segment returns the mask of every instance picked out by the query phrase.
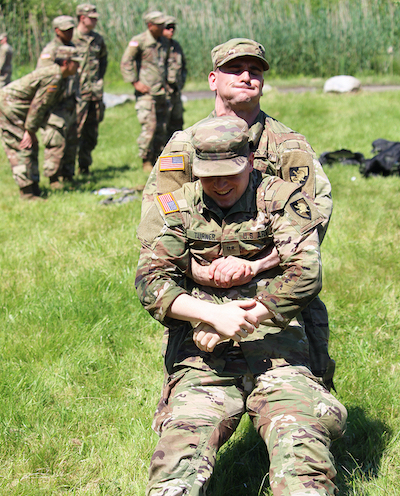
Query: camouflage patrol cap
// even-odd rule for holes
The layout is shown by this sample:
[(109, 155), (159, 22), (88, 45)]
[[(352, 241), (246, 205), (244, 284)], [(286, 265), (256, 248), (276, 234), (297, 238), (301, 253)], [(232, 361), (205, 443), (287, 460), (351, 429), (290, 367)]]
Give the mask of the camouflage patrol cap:
[(265, 50), (263, 46), (254, 40), (242, 38), (235, 38), (213, 48), (211, 52), (211, 56), (213, 65), (213, 70), (215, 70), (229, 61), (238, 57), (249, 56), (255, 57), (261, 61), (265, 72), (270, 67), (265, 57)]
[(1, 41), (5, 38), (7, 37), (7, 33), (5, 32), (4, 32), (0, 34), (0, 41)]
[(83, 15), (89, 17), (94, 18), (98, 18), (100, 14), (97, 11), (96, 5), (85, 3), (77, 6), (76, 12), (77, 16)]
[(250, 151), (249, 146), (249, 132), (247, 123), (238, 117), (234, 116), (222, 116), (203, 120), (194, 128), (192, 136), (192, 143), (195, 149), (195, 156), (193, 160), (193, 174), (200, 178), (214, 176), (225, 176), (238, 174), (246, 168)]
[(176, 19), (175, 17), (171, 16), (165, 16), (165, 24), (166, 26), (173, 25), (175, 26), (177, 24)]
[(80, 57), (78, 52), (76, 48), (72, 46), (67, 46), (63, 45), (59, 47), (58, 47), (56, 51), (55, 56), (56, 59), (71, 60), (78, 62), (82, 62), (82, 58)]
[(148, 13), (143, 17), (143, 18), (146, 23), (150, 23), (160, 25), (165, 24), (165, 17), (163, 13), (159, 11), (152, 11)]
[(65, 31), (75, 27), (75, 21), (72, 16), (62, 15), (61, 16), (55, 17), (52, 22), (52, 25), (54, 29), (58, 28), (62, 31)]

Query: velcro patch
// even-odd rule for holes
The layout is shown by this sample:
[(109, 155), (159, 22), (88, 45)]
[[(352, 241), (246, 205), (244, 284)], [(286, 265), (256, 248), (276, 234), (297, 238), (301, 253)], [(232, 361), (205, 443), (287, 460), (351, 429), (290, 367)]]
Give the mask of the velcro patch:
[(158, 159), (160, 160), (159, 170), (162, 171), (181, 170), (181, 171), (185, 169), (184, 162), (184, 156), (182, 155), (173, 155), (169, 156), (162, 156)]
[(40, 58), (43, 59), (50, 59), (51, 57), (51, 55), (47, 53), (42, 53), (44, 54), (41, 54)]
[(311, 212), (310, 208), (308, 204), (305, 200), (301, 198), (289, 204), (294, 212), (299, 216), (304, 219), (311, 220)]
[(135, 47), (139, 46), (139, 45), (138, 41), (133, 40), (129, 42), (129, 46), (131, 46)]
[(179, 211), (179, 208), (172, 194), (170, 193), (169, 193), (157, 196), (157, 198), (159, 202), (164, 213), (167, 214)]
[(57, 91), (58, 86), (56, 85), (49, 85), (47, 88), (47, 92), (53, 92)]
[(310, 174), (308, 166), (302, 166), (298, 167), (290, 167), (289, 172), (290, 181), (292, 182), (299, 183), (303, 186), (305, 184)]

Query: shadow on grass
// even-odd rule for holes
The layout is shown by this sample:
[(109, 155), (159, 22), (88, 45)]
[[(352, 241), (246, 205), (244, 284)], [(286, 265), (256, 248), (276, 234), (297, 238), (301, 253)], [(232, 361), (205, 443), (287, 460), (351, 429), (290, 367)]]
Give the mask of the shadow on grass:
[[(64, 186), (60, 191), (72, 191), (85, 192), (97, 189), (97, 184), (108, 181), (113, 180), (122, 174), (131, 170), (132, 166), (125, 164), (120, 166), (116, 166), (110, 165), (104, 168), (91, 170), (88, 175), (76, 174), (73, 181), (65, 183)], [(52, 190), (48, 184), (41, 185), (42, 196), (46, 198), (51, 194), (57, 193), (57, 190)], [(112, 187), (115, 185), (111, 184), (108, 186)]]
[(338, 473), (336, 481), (341, 496), (349, 496), (354, 494), (354, 486), (356, 481), (362, 482), (366, 482), (375, 478), (378, 476), (382, 456), (390, 440), (391, 430), (384, 422), (378, 419), (371, 419), (366, 416), (366, 412), (361, 407), (348, 407), (348, 421), (347, 430), (343, 438), (339, 441), (334, 443), (332, 447), (332, 452), (334, 456)]
[[(338, 473), (336, 480), (340, 496), (347, 496), (354, 495), (355, 481), (366, 482), (377, 477), (382, 456), (390, 438), (390, 432), (387, 426), (382, 421), (368, 419), (363, 409), (358, 407), (349, 407), (348, 412), (348, 426), (344, 437), (333, 443), (332, 450), (335, 460)], [(269, 469), (268, 453), (263, 442), (248, 419), (246, 425), (241, 434), (236, 436), (228, 442), (220, 452), (212, 479), (206, 495), (211, 496), (224, 496), (229, 493), (238, 496), (263, 496), (272, 495), (269, 485), (268, 473)]]

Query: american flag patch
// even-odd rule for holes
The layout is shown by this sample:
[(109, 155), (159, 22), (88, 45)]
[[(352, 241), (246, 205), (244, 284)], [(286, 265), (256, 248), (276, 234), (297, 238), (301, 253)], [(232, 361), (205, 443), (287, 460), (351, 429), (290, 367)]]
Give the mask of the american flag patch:
[(161, 156), (160, 159), (160, 166), (159, 170), (161, 171), (178, 170), (184, 170), (184, 156), (182, 155), (176, 155), (172, 156)]
[(56, 85), (49, 85), (47, 89), (47, 92), (55, 92), (57, 90), (58, 86)]
[(157, 198), (165, 214), (166, 214), (174, 212), (179, 211), (179, 209), (172, 194), (171, 193), (167, 193), (159, 196)]

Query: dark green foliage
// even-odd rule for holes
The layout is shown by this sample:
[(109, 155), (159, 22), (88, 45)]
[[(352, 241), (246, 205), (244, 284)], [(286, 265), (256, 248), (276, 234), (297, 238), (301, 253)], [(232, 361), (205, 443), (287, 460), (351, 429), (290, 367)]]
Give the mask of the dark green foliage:
[[(178, 21), (177, 38), (184, 48), (188, 60), (190, 80), (205, 78), (210, 70), (210, 51), (213, 46), (234, 37), (251, 37), (264, 44), (271, 66), (271, 74), (283, 77), (297, 75), (328, 77), (339, 74), (365, 75), (398, 73), (400, 65), (399, 41), (400, 37), (400, 2), (384, 0), (348, 1), (308, 0), (304, 1), (276, 0), (249, 0), (245, 2), (205, 0), (201, 2), (171, 0), (168, 4), (168, 14), (174, 15)], [(62, 13), (73, 15), (78, 1), (72, 3), (64, 0), (4, 0), (0, 3), (2, 15), (1, 21), (10, 33), (10, 43), (15, 47), (15, 65), (34, 65), (42, 47), (52, 35), (51, 22), (53, 17)], [(96, 0), (96, 4), (101, 15), (97, 30), (105, 36), (111, 57), (118, 64), (129, 39), (145, 29), (143, 14), (150, 8), (167, 8), (163, 6), (150, 6), (147, 2), (127, 0)]]

